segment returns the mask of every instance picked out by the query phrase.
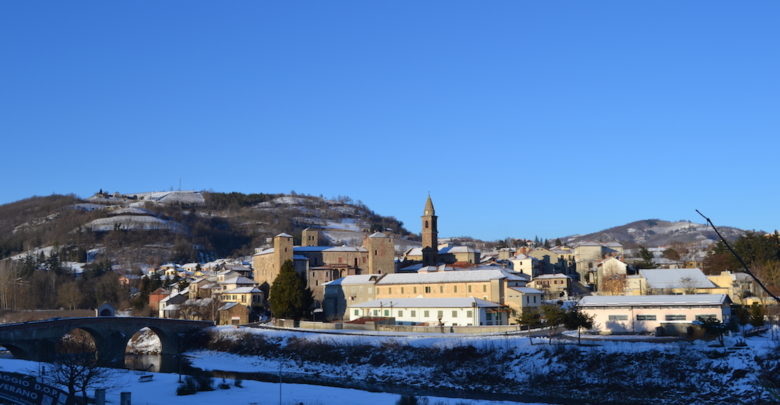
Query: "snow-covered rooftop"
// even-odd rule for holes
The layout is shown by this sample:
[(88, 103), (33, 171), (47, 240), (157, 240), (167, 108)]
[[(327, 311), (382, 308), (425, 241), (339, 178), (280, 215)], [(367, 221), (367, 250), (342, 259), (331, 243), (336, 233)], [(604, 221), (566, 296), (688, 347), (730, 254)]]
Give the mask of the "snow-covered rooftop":
[(249, 285), (254, 285), (255, 283), (254, 281), (248, 278), (241, 276), (236, 276), (238, 277), (233, 277), (226, 279), (222, 282), (219, 284), (228, 284)]
[(520, 292), (524, 294), (541, 294), (544, 293), (540, 290), (534, 288), (526, 287), (509, 287), (509, 288)]
[(395, 308), (470, 308), (474, 307), (487, 308), (500, 307), (500, 305), (492, 302), (470, 297), (463, 297), (461, 298), (398, 298), (374, 300), (351, 306), (354, 308), (372, 308), (376, 307)]
[(323, 284), (326, 285), (351, 285), (360, 284), (373, 283), (377, 279), (381, 277), (381, 275), (373, 274), (366, 274), (364, 275), (354, 275), (348, 276), (331, 281)]
[(294, 252), (298, 253), (313, 252), (368, 252), (365, 248), (361, 247), (341, 246), (294, 246)]
[(525, 279), (517, 276), (507, 271), (500, 269), (493, 269), (489, 270), (468, 270), (446, 271), (418, 273), (398, 273), (388, 274), (376, 283), (379, 284), (397, 284), (420, 283), (462, 282), (480, 282), (501, 279), (506, 279), (512, 281), (524, 281)]
[(224, 291), (224, 294), (241, 294), (254, 293), (258, 293), (262, 291), (258, 288), (256, 287), (239, 287), (226, 291)]
[(458, 253), (479, 253), (480, 251), (467, 246), (449, 246), (443, 248), (439, 250), (439, 254)]
[(566, 278), (570, 278), (569, 276), (561, 273), (556, 273), (554, 274), (545, 274), (534, 277), (533, 278), (534, 280), (541, 279), (549, 279)]
[(689, 269), (643, 269), (639, 271), (640, 275), (644, 277), (649, 288), (656, 289), (689, 288), (714, 288), (716, 287), (699, 268), (691, 268)]
[(658, 295), (636, 296), (588, 296), (584, 297), (579, 301), (578, 306), (583, 307), (601, 307), (608, 306), (612, 307), (637, 306), (705, 306), (721, 305), (727, 302), (728, 298), (726, 294), (693, 294), (691, 295)]

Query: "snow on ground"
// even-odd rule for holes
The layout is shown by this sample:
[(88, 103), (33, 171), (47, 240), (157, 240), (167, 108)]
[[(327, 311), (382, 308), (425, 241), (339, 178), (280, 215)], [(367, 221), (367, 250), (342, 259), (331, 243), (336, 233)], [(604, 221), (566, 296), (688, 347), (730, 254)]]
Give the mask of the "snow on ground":
[(153, 192), (131, 193), (126, 195), (131, 196), (135, 196), (140, 200), (151, 201), (163, 204), (179, 204), (177, 203), (188, 204), (201, 205), (205, 204), (205, 199), (201, 192), (193, 191), (161, 191), (159, 192)]
[(23, 260), (29, 255), (37, 258), (41, 253), (46, 257), (50, 257), (54, 250), (54, 246), (46, 246), (48, 247), (37, 248), (23, 252), (19, 254), (10, 257), (11, 260)]
[(110, 231), (118, 228), (124, 230), (169, 230), (175, 232), (183, 232), (183, 226), (175, 221), (164, 220), (153, 216), (143, 215), (119, 215), (115, 216), (96, 219), (86, 224), (85, 227), (94, 231)]
[[(175, 392), (178, 382), (177, 374), (149, 373), (142, 374), (155, 374), (151, 382), (138, 382), (140, 372), (127, 370), (111, 370), (111, 386), (106, 393), (107, 403), (119, 403), (120, 392), (131, 391), (131, 403), (137, 405), (182, 405), (245, 404), (253, 403), (262, 404), (277, 404), (279, 400), (279, 384), (254, 381), (242, 381), (243, 388), (233, 386), (233, 381), (227, 380), (232, 388), (225, 390), (216, 387), (222, 380), (214, 379), (216, 390), (185, 396), (177, 396)], [(301, 384), (283, 384), (281, 390), (282, 404), (324, 405), (328, 404), (351, 405), (394, 405), (399, 398), (397, 394), (371, 392), (359, 390)], [(19, 372), (37, 376), (39, 363), (29, 361), (10, 359), (0, 359), (0, 368), (4, 371)], [(481, 405), (505, 405), (518, 404), (518, 402), (470, 400), (436, 397), (427, 397), (431, 405), (453, 405), (458, 404)]]

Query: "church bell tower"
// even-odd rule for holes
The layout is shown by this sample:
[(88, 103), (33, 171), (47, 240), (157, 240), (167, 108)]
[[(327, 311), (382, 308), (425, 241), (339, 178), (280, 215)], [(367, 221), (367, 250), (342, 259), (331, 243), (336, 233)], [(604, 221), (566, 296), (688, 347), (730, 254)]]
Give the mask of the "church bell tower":
[(428, 195), (422, 218), (422, 230), (421, 234), (422, 238), (423, 258), (423, 264), (427, 266), (432, 265), (436, 265), (438, 261), (438, 241), (437, 218), (433, 204), (430, 195)]

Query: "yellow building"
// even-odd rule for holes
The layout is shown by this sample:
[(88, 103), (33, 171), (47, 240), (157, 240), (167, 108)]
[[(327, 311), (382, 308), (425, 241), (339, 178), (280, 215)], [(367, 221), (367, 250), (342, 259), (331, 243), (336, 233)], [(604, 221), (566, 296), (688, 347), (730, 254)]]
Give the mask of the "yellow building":
[(534, 277), (528, 285), (529, 286), (541, 290), (544, 294), (543, 298), (547, 300), (551, 300), (566, 299), (571, 293), (571, 278), (565, 274), (559, 273), (554, 274), (547, 274)]
[(262, 307), (263, 301), (263, 293), (258, 287), (238, 287), (224, 291), (220, 296), (220, 300), (224, 303), (233, 302), (241, 304), (251, 308), (258, 308)]
[(727, 289), (729, 296), (734, 303), (744, 305), (751, 305), (755, 302), (760, 304), (764, 303), (761, 298), (762, 292), (760, 288), (752, 277), (745, 273), (733, 273), (730, 271), (724, 271), (717, 275), (710, 275), (706, 277), (718, 287)]
[[(516, 275), (502, 269), (434, 271), (427, 271), (416, 273), (406, 273), (388, 274), (376, 280), (373, 289), (369, 286), (357, 290), (368, 296), (356, 297), (355, 301), (362, 302), (374, 299), (407, 298), (465, 298), (472, 297), (506, 306), (509, 314), (510, 322), (514, 322), (514, 318), (526, 308), (540, 306), (542, 299), (542, 291), (525, 287), (527, 279)], [(344, 279), (338, 284), (334, 283), (332, 288), (341, 289), (343, 285), (349, 284), (351, 276)], [(326, 290), (326, 296), (339, 296), (338, 291), (331, 294)], [(340, 307), (337, 303), (333, 307)]]

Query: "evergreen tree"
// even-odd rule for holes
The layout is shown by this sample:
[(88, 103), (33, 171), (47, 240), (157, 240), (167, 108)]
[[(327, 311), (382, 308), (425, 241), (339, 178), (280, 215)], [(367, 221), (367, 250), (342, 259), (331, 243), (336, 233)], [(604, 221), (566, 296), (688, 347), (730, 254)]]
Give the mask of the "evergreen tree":
[(578, 332), (578, 344), (581, 344), (581, 332), (582, 328), (589, 329), (593, 327), (593, 317), (586, 314), (582, 312), (577, 308), (573, 308), (565, 313), (563, 317), (563, 323), (566, 328), (570, 330), (576, 329)]
[(270, 293), (269, 302), (271, 311), (274, 317), (279, 318), (284, 318), (299, 319), (306, 315), (313, 300), (311, 292), (306, 286), (303, 278), (296, 273), (292, 261), (287, 260), (282, 266), (279, 274), (274, 281), (270, 289)]
[(757, 303), (753, 303), (750, 308), (750, 324), (755, 327), (759, 327), (764, 325), (764, 318), (765, 312), (763, 306)]

